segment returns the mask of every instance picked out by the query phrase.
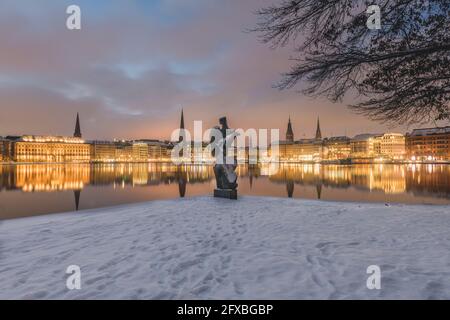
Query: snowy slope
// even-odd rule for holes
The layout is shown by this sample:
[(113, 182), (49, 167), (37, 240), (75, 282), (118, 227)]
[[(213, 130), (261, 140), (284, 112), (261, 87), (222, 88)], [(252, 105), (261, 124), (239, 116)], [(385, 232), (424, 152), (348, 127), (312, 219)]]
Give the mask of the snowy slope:
[[(316, 298), (320, 299), (419, 298), (450, 298), (450, 207), (436, 206), (417, 206), (321, 202), (300, 200), (248, 197), (235, 201), (201, 197), (200, 198), (160, 201), (105, 209), (0, 222), (0, 298), (63, 299), (214, 299), (293, 299)], [(66, 268), (73, 264), (81, 266), (82, 289), (73, 291), (66, 290)], [(380, 265), (382, 273), (382, 290), (368, 290), (366, 285), (368, 265)]]

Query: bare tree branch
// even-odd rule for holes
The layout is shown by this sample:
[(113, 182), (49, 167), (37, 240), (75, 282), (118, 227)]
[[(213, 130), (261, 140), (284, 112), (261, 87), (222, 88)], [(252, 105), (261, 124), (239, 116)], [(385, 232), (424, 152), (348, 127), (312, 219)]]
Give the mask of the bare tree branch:
[(260, 40), (275, 47), (284, 46), (291, 42), (295, 44), (297, 54), (290, 71), (286, 72), (277, 87), (281, 89), (290, 89), (302, 83), (302, 93), (313, 96), (325, 96), (334, 102), (339, 101), (349, 94), (362, 100), (350, 106), (350, 108), (375, 120), (399, 123), (411, 123), (450, 119), (450, 0), (377, 0), (382, 12), (382, 30), (370, 31), (366, 26), (367, 16), (366, 8), (374, 2), (362, 0), (283, 0), (277, 5), (262, 9), (258, 13), (260, 20), (254, 31), (260, 32)]

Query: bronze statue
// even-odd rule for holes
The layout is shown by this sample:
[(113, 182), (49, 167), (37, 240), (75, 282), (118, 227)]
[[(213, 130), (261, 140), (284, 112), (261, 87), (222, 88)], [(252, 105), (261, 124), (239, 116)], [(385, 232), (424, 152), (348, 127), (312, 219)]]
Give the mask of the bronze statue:
[[(232, 158), (227, 155), (227, 148), (231, 146), (236, 137), (236, 133), (228, 127), (227, 121), (227, 117), (222, 117), (219, 121), (221, 127), (216, 127), (216, 133), (220, 132), (220, 136), (217, 134), (211, 137), (211, 144), (216, 145), (212, 152), (216, 159), (216, 163), (214, 167), (214, 171), (218, 188), (214, 190), (214, 196), (231, 199), (237, 199), (237, 176), (235, 172), (237, 165), (237, 159), (235, 153)], [(218, 153), (217, 154), (216, 150), (223, 151)]]

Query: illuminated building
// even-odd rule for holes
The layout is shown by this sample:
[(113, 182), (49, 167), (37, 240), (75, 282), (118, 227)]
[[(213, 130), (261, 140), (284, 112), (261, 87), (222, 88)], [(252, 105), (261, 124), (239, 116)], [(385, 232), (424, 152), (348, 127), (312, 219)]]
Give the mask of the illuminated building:
[(0, 138), (0, 162), (4, 162), (9, 161), (10, 155), (10, 145), (9, 141), (2, 138)]
[(2, 139), (0, 137), (0, 162), (6, 162), (13, 161), (12, 156), (12, 148), (13, 144), (12, 141), (20, 139), (20, 137), (18, 136), (9, 136)]
[(374, 150), (375, 156), (382, 159), (393, 160), (404, 160), (406, 152), (405, 143), (405, 137), (403, 134), (395, 133), (386, 133), (386, 134), (374, 138)]
[(90, 146), (82, 139), (73, 137), (51, 136), (23, 136), (11, 142), (12, 144), (11, 152), (12, 156), (12, 160), (16, 162), (45, 162), (49, 163), (54, 162), (90, 162)]
[(91, 161), (94, 162), (114, 162), (116, 159), (116, 147), (114, 143), (113, 142), (105, 141), (94, 141), (90, 143), (91, 157)]
[(327, 138), (323, 140), (324, 152), (324, 160), (345, 160), (350, 158), (351, 152), (351, 138), (344, 136), (339, 137), (335, 137)]
[(133, 143), (129, 141), (116, 141), (114, 142), (115, 146), (115, 161), (118, 162), (132, 162), (134, 161), (133, 156)]
[(375, 145), (374, 144), (375, 138), (381, 136), (380, 134), (361, 134), (354, 137), (350, 142), (351, 146), (351, 156), (352, 160), (357, 162), (363, 160), (361, 161), (373, 160), (376, 155)]
[(450, 161), (450, 126), (445, 127), (418, 129), (414, 130), (406, 136), (406, 148), (408, 160), (417, 161)]
[(43, 136), (27, 135), (19, 137), (7, 137), (11, 144), (10, 151), (9, 151), (11, 159), (16, 162), (43, 162), (48, 163), (61, 162), (74, 162), (81, 163), (90, 161), (90, 146), (81, 139), (81, 134), (79, 118), (77, 113), (76, 125), (75, 128), (74, 137), (54, 136)]
[(322, 160), (323, 151), (322, 142), (322, 137), (319, 119), (317, 123), (316, 138), (312, 139), (303, 139), (295, 141), (290, 118), (289, 117), (288, 127), (285, 141), (280, 141), (278, 146), (279, 148), (279, 158), (281, 162), (318, 162)]
[(279, 149), (280, 161), (285, 162), (316, 162), (322, 160), (322, 143), (314, 139), (303, 139), (293, 142), (295, 143), (286, 143), (285, 141), (281, 141), (279, 145)]
[(138, 140), (133, 142), (129, 141), (95, 141), (91, 142), (91, 161), (103, 163), (112, 162), (163, 162), (170, 161), (172, 146), (168, 143), (155, 140)]
[(2, 138), (0, 138), (0, 162), (6, 161), (5, 150), (4, 142)]
[(147, 140), (143, 139), (145, 140), (139, 140), (135, 142), (138, 143), (143, 143), (147, 145), (147, 157), (148, 161), (155, 162), (165, 162), (170, 161), (171, 157), (171, 151), (173, 146), (170, 143), (157, 140)]
[(145, 143), (140, 142), (136, 142), (132, 144), (133, 160), (135, 162), (147, 162), (149, 159), (149, 148), (147, 144)]

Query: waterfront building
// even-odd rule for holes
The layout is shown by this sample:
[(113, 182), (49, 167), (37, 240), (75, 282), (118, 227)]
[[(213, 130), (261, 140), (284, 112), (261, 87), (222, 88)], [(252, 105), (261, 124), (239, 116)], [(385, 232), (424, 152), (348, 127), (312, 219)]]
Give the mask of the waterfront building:
[(147, 144), (146, 143), (138, 142), (134, 142), (132, 145), (132, 151), (133, 155), (132, 155), (134, 163), (135, 162), (147, 162), (149, 159), (149, 148)]
[(143, 143), (147, 145), (147, 149), (148, 153), (147, 157), (148, 161), (155, 162), (165, 162), (170, 161), (171, 157), (171, 151), (173, 147), (172, 143), (156, 140), (142, 139), (144, 140), (138, 140), (134, 142), (139, 143)]
[(346, 160), (350, 158), (351, 154), (351, 138), (344, 136), (335, 137), (325, 138), (323, 141), (323, 160), (329, 160), (333, 161), (338, 160)]
[(12, 160), (16, 162), (90, 162), (90, 146), (82, 139), (74, 137), (52, 136), (22, 136), (12, 141), (11, 154)]
[(154, 140), (156, 141), (150, 141), (146, 142), (148, 147), (148, 159), (151, 161), (157, 161), (170, 158), (168, 156), (167, 148), (168, 149), (167, 145), (159, 141)]
[(316, 137), (313, 139), (305, 139), (295, 140), (293, 132), (292, 127), (291, 119), (289, 118), (287, 131), (286, 134), (286, 140), (279, 142), (279, 157), (281, 162), (318, 162), (322, 160), (323, 152), (322, 141), (322, 137), (319, 119), (317, 123)]
[(9, 160), (9, 144), (8, 140), (4, 139), (1, 136), (0, 138), (0, 162), (5, 162)]
[(0, 137), (0, 162), (6, 161), (5, 152), (4, 140)]
[(388, 160), (404, 160), (406, 154), (405, 137), (403, 134), (395, 133), (386, 133), (381, 136), (375, 137), (374, 140), (374, 144), (373, 144), (375, 156), (381, 159)]
[(3, 158), (0, 161), (6, 162), (13, 161), (13, 156), (12, 152), (13, 146), (13, 141), (19, 140), (22, 137), (18, 136), (8, 136), (1, 139), (0, 140), (0, 154), (1, 152), (0, 158)]
[(94, 162), (115, 162), (116, 160), (116, 147), (114, 143), (110, 141), (94, 141), (90, 142), (90, 147), (91, 161)]
[(442, 127), (418, 129), (413, 130), (411, 133), (406, 135), (406, 151), (408, 160), (415, 161), (450, 161), (450, 126)]
[(91, 158), (92, 162), (163, 162), (170, 161), (171, 151), (173, 146), (169, 143), (156, 140), (152, 140), (142, 139), (144, 140), (128, 141), (91, 141)]
[(352, 160), (357, 162), (360, 161), (368, 161), (372, 160), (376, 157), (375, 142), (375, 138), (383, 135), (380, 134), (360, 134), (351, 139), (350, 146), (351, 144), (351, 156)]
[(280, 161), (285, 162), (319, 162), (322, 158), (322, 150), (323, 150), (321, 141), (317, 141), (316, 139), (302, 139), (292, 143), (288, 143), (284, 141), (280, 141), (279, 145), (279, 149)]
[(116, 140), (115, 142), (114, 140), (115, 148), (115, 161), (118, 162), (132, 162), (134, 161), (133, 154), (133, 144), (131, 141), (119, 140), (121, 141)]

